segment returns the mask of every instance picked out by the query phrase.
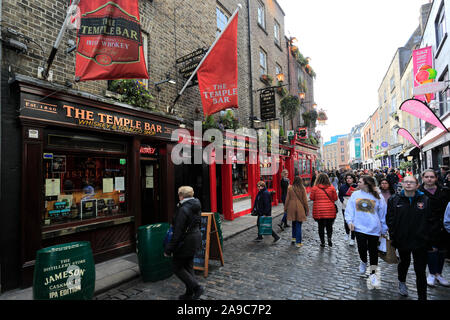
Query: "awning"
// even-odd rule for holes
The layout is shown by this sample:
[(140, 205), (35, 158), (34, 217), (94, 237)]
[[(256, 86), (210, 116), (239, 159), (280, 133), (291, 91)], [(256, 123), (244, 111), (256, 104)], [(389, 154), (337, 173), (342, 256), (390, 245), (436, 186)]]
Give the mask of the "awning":
[[(436, 127), (423, 137), (419, 143), (419, 144), (422, 148), (423, 152), (425, 152), (434, 148), (440, 145), (449, 141), (450, 139), (450, 133), (442, 130), (442, 129)], [(447, 129), (450, 129), (450, 118), (448, 115), (447, 118), (442, 121), (444, 125)]]
[(406, 157), (412, 155), (412, 156), (417, 155), (420, 151), (420, 149), (415, 146), (411, 148), (406, 150), (403, 156)]

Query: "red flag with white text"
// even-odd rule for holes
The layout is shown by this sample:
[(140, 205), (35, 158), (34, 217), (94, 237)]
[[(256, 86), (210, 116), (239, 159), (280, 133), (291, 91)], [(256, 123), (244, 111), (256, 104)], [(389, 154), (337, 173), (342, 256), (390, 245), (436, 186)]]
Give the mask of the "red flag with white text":
[(216, 44), (211, 50), (197, 72), (197, 77), (202, 101), (203, 109), (205, 115), (210, 115), (222, 110), (229, 108), (238, 108), (238, 76), (237, 53), (237, 37), (238, 15), (237, 13), (221, 35), (220, 39), (217, 40)]
[(81, 0), (79, 6), (81, 19), (77, 35), (77, 48), (75, 73), (76, 79), (81, 81), (88, 80), (138, 79), (148, 78), (148, 74), (144, 54), (138, 6), (138, 0)]

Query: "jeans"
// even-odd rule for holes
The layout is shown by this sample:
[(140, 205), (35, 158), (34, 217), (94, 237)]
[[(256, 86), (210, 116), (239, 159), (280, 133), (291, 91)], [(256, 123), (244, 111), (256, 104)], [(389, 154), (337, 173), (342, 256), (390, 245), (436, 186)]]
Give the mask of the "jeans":
[(194, 274), (193, 263), (194, 257), (187, 257), (189, 258), (181, 257), (175, 257), (174, 255), (173, 262), (173, 271), (176, 276), (185, 284), (186, 288), (186, 294), (192, 295), (194, 293), (194, 289), (199, 286)]
[(414, 269), (416, 276), (416, 286), (418, 293), (418, 300), (427, 300), (427, 284), (426, 275), (427, 253), (426, 249), (406, 250), (398, 249), (400, 260), (398, 267), (398, 280), (401, 282), (406, 282), (407, 273), (411, 262), (411, 252), (414, 260)]
[(332, 227), (335, 219), (334, 219), (328, 218), (330, 219), (318, 219), (319, 235), (321, 242), (321, 243), (325, 243), (325, 238), (324, 240), (325, 233), (325, 229), (327, 230), (327, 234), (328, 240), (331, 240), (332, 236), (332, 231), (333, 231)]
[(292, 238), (294, 238), (296, 239), (296, 243), (302, 243), (302, 222), (298, 221), (292, 221)]
[(343, 215), (344, 219), (344, 225), (346, 233), (348, 236), (351, 232), (351, 239), (354, 240), (355, 240), (355, 233), (354, 231), (350, 231), (350, 229), (348, 225), (345, 220), (345, 210), (342, 210)]
[(428, 263), (429, 273), (434, 275), (439, 274), (441, 274), (443, 269), (444, 264), (446, 255), (446, 249), (444, 248), (438, 248), (438, 251), (432, 252), (433, 251), (428, 251)]
[(367, 263), (367, 251), (369, 251), (370, 265), (374, 266), (378, 266), (378, 246), (379, 236), (368, 235), (363, 233), (355, 232), (357, 242), (358, 250), (360, 258), (363, 263)]
[[(284, 214), (282, 218), (281, 223), (282, 224), (286, 225), (287, 223), (287, 212), (284, 212)], [(282, 200), (284, 206), (284, 203), (285, 205), (286, 195), (282, 195)]]

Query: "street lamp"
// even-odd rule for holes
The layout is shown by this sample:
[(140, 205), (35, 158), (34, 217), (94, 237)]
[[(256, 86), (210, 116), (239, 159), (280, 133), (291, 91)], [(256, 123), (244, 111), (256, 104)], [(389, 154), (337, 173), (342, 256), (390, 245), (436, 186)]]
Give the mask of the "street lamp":
[(284, 74), (282, 73), (280, 73), (276, 75), (276, 77), (279, 83), (280, 82), (284, 82)]

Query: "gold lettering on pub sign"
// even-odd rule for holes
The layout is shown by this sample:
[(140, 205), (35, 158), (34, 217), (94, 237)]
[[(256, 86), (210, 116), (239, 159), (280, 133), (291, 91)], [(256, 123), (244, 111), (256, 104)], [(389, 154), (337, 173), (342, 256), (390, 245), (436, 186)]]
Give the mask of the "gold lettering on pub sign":
[(149, 122), (132, 119), (125, 117), (112, 115), (101, 112), (95, 112), (72, 106), (64, 105), (65, 115), (68, 118), (72, 118), (77, 120), (79, 125), (100, 129), (119, 131), (138, 134), (151, 135), (166, 133), (172, 133), (166, 127), (164, 133), (161, 125)]

